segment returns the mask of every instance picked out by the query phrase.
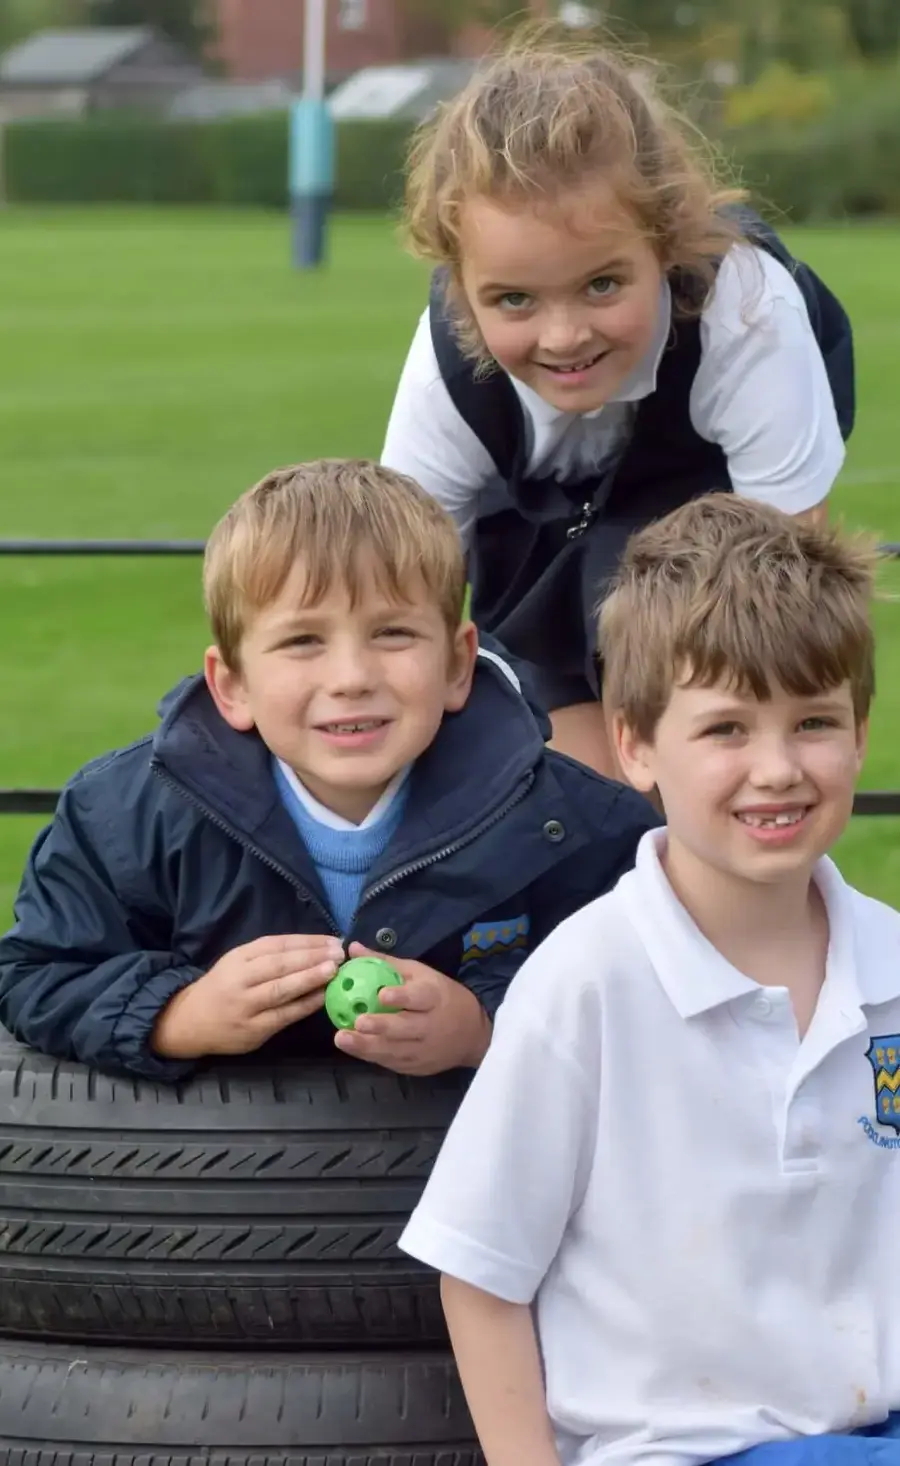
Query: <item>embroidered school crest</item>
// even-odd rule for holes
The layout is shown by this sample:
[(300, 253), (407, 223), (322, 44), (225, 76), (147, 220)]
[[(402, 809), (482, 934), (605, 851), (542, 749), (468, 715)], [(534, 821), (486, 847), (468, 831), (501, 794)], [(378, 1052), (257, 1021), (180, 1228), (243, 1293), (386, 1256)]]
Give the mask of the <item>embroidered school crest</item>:
[(504, 952), (525, 949), (530, 929), (530, 919), (526, 914), (515, 918), (477, 923), (464, 935), (462, 965)]
[(874, 1070), (876, 1118), (879, 1124), (891, 1127), (900, 1134), (900, 1035), (874, 1036), (866, 1053)]

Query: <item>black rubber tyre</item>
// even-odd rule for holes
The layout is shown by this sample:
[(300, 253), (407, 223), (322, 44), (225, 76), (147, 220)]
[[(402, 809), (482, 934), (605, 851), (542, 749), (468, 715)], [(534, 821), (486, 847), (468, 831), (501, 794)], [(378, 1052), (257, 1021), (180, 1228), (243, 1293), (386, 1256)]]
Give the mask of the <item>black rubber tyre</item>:
[(1, 1342), (0, 1347), (0, 1466), (171, 1466), (324, 1466), (475, 1466), (480, 1460), (458, 1378), (448, 1355), (321, 1356), (299, 1360), (282, 1355), (251, 1356), (113, 1352)]
[(5, 1035), (0, 1040), (0, 1333), (9, 1337), (183, 1347), (393, 1347), (447, 1344), (435, 1275), (397, 1251), (395, 1242), (420, 1193), (464, 1085), (458, 1074), (413, 1081), (349, 1061), (261, 1068), (224, 1067), (177, 1089), (103, 1075), (24, 1050)]

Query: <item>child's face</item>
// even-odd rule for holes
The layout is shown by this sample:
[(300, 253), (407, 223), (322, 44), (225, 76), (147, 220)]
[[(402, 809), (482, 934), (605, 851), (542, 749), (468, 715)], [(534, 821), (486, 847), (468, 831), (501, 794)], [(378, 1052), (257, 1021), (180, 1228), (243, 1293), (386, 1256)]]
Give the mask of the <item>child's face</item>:
[(558, 409), (582, 413), (593, 411), (612, 399), (652, 346), (658, 323), (663, 271), (654, 250), (630, 217), (617, 204), (603, 182), (567, 194), (551, 206), (527, 199), (505, 202), (479, 196), (465, 203), (461, 223), (461, 275), (465, 295), (487, 349), (502, 367)]
[(646, 793), (657, 785), (666, 812), (670, 855), (699, 874), (716, 872), (751, 883), (775, 883), (795, 875), (808, 875), (816, 861), (834, 845), (850, 818), (855, 786), (865, 750), (866, 727), (856, 725), (849, 683), (813, 697), (796, 696), (776, 685), (770, 702), (739, 694), (725, 687), (676, 687), (651, 743), (643, 742), (616, 722), (617, 745), (627, 777)]
[(422, 583), (409, 586), (409, 602), (392, 602), (379, 587), (373, 574), (365, 575), (359, 603), (352, 607), (346, 587), (337, 582), (318, 605), (304, 605), (304, 568), (296, 566), (276, 601), (255, 615), (242, 640), (240, 672), (226, 669), (216, 648), (207, 653), (206, 678), (221, 713), (231, 725), (245, 732), (254, 726), (271, 751), (293, 769), (315, 798), (335, 812), (358, 823), (365, 818), (395, 774), (432, 743), (445, 712), (460, 710), (469, 694), (476, 650), (475, 628), (466, 623), (451, 639), (440, 611)]

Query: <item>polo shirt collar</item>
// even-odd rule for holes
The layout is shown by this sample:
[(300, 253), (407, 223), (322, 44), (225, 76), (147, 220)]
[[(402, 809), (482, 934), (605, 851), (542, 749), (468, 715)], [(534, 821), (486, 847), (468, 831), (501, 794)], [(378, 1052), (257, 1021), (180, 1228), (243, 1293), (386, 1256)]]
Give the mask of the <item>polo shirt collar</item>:
[[(846, 888), (857, 907), (855, 926), (856, 956), (856, 973), (863, 1004), (874, 1006), (900, 1000), (900, 917), (896, 911), (851, 889)], [(829, 877), (844, 884), (835, 867), (829, 862)]]
[(535, 391), (514, 377), (510, 377), (513, 387), (534, 423), (539, 426), (548, 426), (563, 418), (596, 418), (612, 403), (637, 402), (651, 395), (656, 389), (659, 366), (670, 336), (672, 316), (672, 302), (670, 286), (665, 276), (661, 284), (658, 317), (653, 339), (646, 353), (620, 385), (615, 395), (605, 405), (586, 413), (567, 412), (550, 404)]
[(757, 992), (758, 985), (731, 965), (703, 935), (675, 894), (662, 868), (661, 855), (665, 848), (666, 831), (662, 828), (645, 833), (640, 842), (634, 869), (623, 878), (618, 888), (624, 898), (630, 920), (647, 952), (657, 978), (681, 1017), (690, 1018), (740, 997)]
[[(631, 921), (645, 948), (661, 984), (681, 1017), (690, 1018), (742, 997), (758, 994), (761, 986), (735, 968), (702, 934), (675, 894), (664, 873), (660, 859), (666, 837), (664, 827), (647, 832), (640, 841), (635, 868), (624, 877), (618, 887)], [(877, 902), (868, 902), (865, 922), (857, 914), (855, 903), (866, 900), (846, 884), (833, 862), (825, 856), (815, 866), (814, 879), (825, 903), (829, 924), (828, 983), (832, 993), (838, 988), (840, 1007), (847, 1011), (900, 999), (900, 920)]]

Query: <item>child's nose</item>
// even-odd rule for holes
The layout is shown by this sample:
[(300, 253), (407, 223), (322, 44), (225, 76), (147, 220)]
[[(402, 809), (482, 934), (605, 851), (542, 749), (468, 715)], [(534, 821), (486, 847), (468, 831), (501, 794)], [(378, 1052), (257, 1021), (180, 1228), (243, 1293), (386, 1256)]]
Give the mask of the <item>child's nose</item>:
[(803, 775), (793, 746), (790, 740), (776, 737), (761, 740), (757, 746), (753, 766), (752, 781), (757, 788), (780, 789), (790, 788), (801, 782)]
[(590, 322), (581, 311), (568, 308), (548, 312), (541, 334), (541, 348), (550, 354), (558, 356), (563, 356), (583, 346), (591, 340), (593, 332)]
[(359, 646), (349, 644), (334, 647), (328, 660), (327, 677), (331, 693), (346, 695), (369, 689), (372, 682), (371, 659), (366, 653), (365, 649)]

